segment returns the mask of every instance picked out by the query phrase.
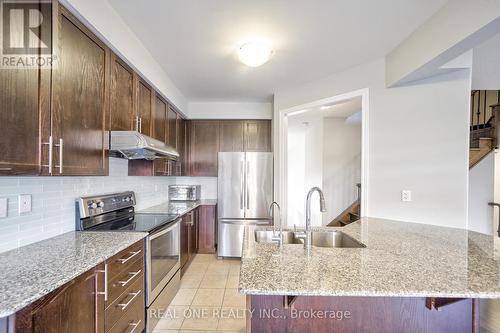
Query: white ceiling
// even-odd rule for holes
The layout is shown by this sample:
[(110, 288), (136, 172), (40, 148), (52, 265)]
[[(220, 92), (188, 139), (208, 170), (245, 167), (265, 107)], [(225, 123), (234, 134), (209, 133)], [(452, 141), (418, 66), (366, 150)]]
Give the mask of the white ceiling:
[[(446, 2), (445, 0), (244, 0), (108, 0), (164, 69), (176, 85), (190, 101), (269, 101), (274, 91), (314, 80), (367, 61), (383, 56), (396, 46)], [(259, 68), (249, 68), (239, 63), (236, 52), (241, 41), (251, 36), (264, 37), (272, 41), (275, 53), (269, 62)]]

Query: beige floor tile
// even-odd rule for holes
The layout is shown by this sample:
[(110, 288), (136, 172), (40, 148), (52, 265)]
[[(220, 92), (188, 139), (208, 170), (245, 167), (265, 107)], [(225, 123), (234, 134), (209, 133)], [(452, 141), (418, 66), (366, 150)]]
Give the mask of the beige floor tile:
[(204, 275), (209, 265), (209, 263), (194, 263), (194, 262), (190, 264), (185, 274), (186, 275)]
[(244, 333), (246, 326), (246, 313), (245, 308), (229, 308), (223, 307), (221, 309), (220, 316), (217, 329), (219, 331), (226, 331), (239, 332)]
[(239, 286), (239, 275), (229, 275), (227, 279), (226, 287), (224, 288), (229, 289), (237, 289)]
[(203, 280), (203, 276), (198, 275), (194, 275), (186, 274), (182, 277), (181, 281), (180, 288), (197, 289), (200, 285), (201, 281)]
[(187, 306), (169, 306), (165, 312), (164, 312), (162, 317), (154, 328), (155, 331), (165, 332), (174, 329), (180, 329), (184, 320), (184, 312), (190, 308)]
[(228, 274), (229, 271), (231, 267), (231, 264), (222, 260), (218, 260), (218, 261), (210, 263), (205, 274)]
[(239, 276), (240, 270), (240, 265), (231, 265), (230, 269), (229, 270), (229, 275), (235, 275)]
[(203, 262), (207, 263), (208, 262), (212, 262), (217, 260), (216, 256), (212, 254), (196, 254), (193, 260), (193, 263), (199, 263)]
[(156, 329), (151, 332), (153, 333), (177, 333), (180, 331), (176, 330), (170, 330)]
[(198, 289), (192, 303), (192, 306), (201, 306), (218, 307), (222, 306), (224, 295), (225, 289)]
[(223, 301), (223, 307), (234, 307), (245, 308), (246, 306), (246, 296), (239, 293), (237, 289), (226, 289)]
[(192, 302), (198, 289), (179, 289), (179, 290), (174, 298), (171, 303), (172, 306), (177, 305), (177, 306), (182, 305), (191, 305)]
[(190, 309), (190, 313), (186, 315), (186, 318), (185, 318), (181, 328), (183, 330), (198, 330), (212, 331), (217, 329), (219, 319), (219, 315), (220, 307), (199, 307), (191, 306)]
[(225, 274), (206, 274), (201, 282), (199, 286), (200, 289), (225, 289), (228, 276)]

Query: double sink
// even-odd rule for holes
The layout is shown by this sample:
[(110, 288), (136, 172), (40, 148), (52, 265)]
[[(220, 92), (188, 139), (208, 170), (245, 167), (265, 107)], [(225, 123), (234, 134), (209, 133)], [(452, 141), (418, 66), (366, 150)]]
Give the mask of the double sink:
[[(365, 248), (366, 246), (351, 237), (340, 231), (313, 231), (311, 239), (312, 243), (312, 246), (327, 248)], [(259, 243), (273, 243), (272, 237), (280, 232), (270, 230), (255, 230), (255, 241)], [(283, 231), (282, 238), (284, 244), (304, 244), (304, 239), (299, 237), (300, 233), (292, 231)]]

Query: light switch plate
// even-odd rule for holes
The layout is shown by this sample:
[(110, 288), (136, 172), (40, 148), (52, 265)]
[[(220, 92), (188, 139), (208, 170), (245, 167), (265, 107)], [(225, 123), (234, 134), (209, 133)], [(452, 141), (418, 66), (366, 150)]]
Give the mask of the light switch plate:
[(6, 218), (8, 215), (8, 199), (6, 198), (0, 198), (0, 218)]
[(19, 214), (31, 212), (32, 210), (32, 199), (30, 194), (20, 194), (18, 199), (19, 205)]

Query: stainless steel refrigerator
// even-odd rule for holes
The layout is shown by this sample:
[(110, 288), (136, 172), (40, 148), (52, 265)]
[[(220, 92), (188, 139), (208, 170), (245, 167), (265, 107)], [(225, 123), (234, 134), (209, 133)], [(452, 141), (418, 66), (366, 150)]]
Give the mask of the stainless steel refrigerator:
[(241, 257), (242, 251), (243, 231), (245, 225), (269, 225), (271, 222), (268, 210), (273, 198), (273, 153), (261, 152), (221, 152), (218, 156), (218, 257)]

